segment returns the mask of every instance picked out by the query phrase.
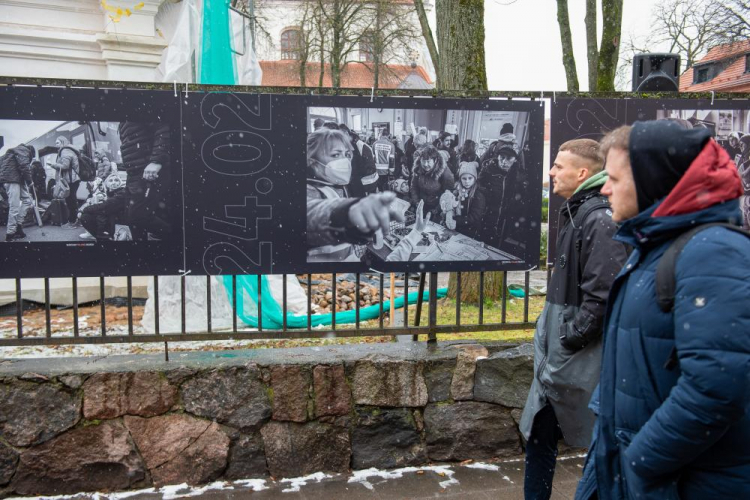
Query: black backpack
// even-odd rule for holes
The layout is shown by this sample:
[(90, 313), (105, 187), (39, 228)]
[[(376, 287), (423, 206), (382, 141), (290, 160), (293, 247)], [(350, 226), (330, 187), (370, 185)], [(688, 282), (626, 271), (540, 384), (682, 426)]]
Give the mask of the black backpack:
[[(655, 286), (658, 306), (663, 312), (668, 313), (672, 311), (674, 304), (676, 285), (675, 271), (677, 259), (688, 242), (700, 231), (713, 227), (723, 227), (743, 235), (750, 237), (750, 233), (735, 225), (716, 222), (718, 223), (709, 223), (697, 226), (683, 233), (672, 242), (660, 259), (656, 269)], [(667, 370), (671, 370), (678, 365), (677, 350), (674, 346), (664, 366)]]
[(78, 168), (77, 173), (81, 180), (86, 182), (94, 180), (96, 176), (96, 167), (92, 159), (75, 148), (70, 146), (64, 146), (59, 150), (68, 149), (74, 152), (78, 160)]

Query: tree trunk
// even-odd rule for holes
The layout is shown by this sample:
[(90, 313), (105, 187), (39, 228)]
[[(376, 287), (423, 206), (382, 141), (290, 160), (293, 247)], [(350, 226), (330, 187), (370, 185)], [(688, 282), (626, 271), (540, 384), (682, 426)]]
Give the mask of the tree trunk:
[(614, 91), (616, 86), (614, 84), (619, 56), (619, 50), (621, 38), (621, 31), (623, 0), (602, 0), (603, 28), (602, 37), (600, 45), (598, 70), (596, 91)]
[(429, 52), (436, 75), (439, 73), (439, 54), (435, 42), (426, 14), (422, 0), (414, 0), (415, 7), (420, 24), (423, 37), (424, 38)]
[[(467, 272), (461, 274), (461, 295), (460, 300), (462, 303), (479, 304), (480, 277), (480, 273), (476, 272)], [(502, 294), (503, 272), (485, 272), (484, 283), (484, 301), (497, 302), (502, 299)], [(450, 273), (447, 296), (452, 299), (456, 299), (457, 291), (457, 273)]]
[(374, 67), (373, 78), (373, 88), (374, 92), (377, 92), (379, 87), (380, 60), (380, 58), (376, 53), (373, 58), (374, 59), (373, 63)]
[(568, 5), (567, 0), (557, 0), (557, 7), (558, 9), (557, 16), (561, 39), (563, 54), (563, 63), (566, 75), (567, 83), (567, 90), (570, 92), (577, 92), (579, 89), (579, 85), (573, 48), (571, 31), (568, 12)]
[[(438, 88), (454, 90), (479, 90), (484, 91), (488, 89), (485, 66), (484, 31), (484, 0), (437, 0), (436, 7), (438, 51), (442, 62), (447, 63), (436, 66)], [(456, 289), (457, 277), (455, 273), (450, 274), (448, 296), (463, 302), (478, 303), (479, 297), (479, 273), (463, 273), (461, 281), (461, 297), (456, 297)], [(484, 280), (484, 297), (488, 300), (498, 300), (502, 295), (503, 272), (486, 272)]]
[(588, 87), (591, 92), (596, 88), (598, 77), (598, 63), (599, 58), (597, 36), (597, 4), (596, 0), (586, 0), (586, 6), (585, 23), (586, 29), (587, 51), (588, 73)]
[(484, 0), (436, 0), (437, 39), (438, 49), (441, 60), (446, 64), (440, 64), (437, 71), (437, 85), (440, 90), (487, 90), (487, 83), (484, 44), (485, 40), (484, 23)]

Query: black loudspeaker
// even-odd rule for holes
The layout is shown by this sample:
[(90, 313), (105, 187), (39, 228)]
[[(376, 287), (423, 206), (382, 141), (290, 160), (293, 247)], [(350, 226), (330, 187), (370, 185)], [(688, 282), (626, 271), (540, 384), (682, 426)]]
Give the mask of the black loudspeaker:
[(633, 60), (632, 83), (632, 90), (641, 92), (658, 91), (678, 91), (679, 87), (680, 61), (679, 54), (661, 53), (636, 54)]

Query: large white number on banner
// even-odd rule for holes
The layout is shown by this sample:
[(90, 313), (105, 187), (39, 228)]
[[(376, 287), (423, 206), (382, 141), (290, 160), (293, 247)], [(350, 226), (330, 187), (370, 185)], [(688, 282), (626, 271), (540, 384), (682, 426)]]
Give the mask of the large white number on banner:
[(266, 138), (253, 132), (237, 130), (228, 130), (215, 133), (208, 137), (204, 142), (201, 149), (201, 157), (206, 167), (215, 172), (224, 175), (238, 176), (253, 175), (263, 171), (271, 162), (273, 158), (273, 148)]
[(271, 95), (248, 95), (242, 96), (246, 99), (255, 101), (251, 106), (234, 94), (228, 93), (208, 93), (201, 103), (201, 113), (204, 123), (215, 129), (224, 117), (228, 118), (233, 116), (252, 129), (257, 130), (271, 130), (272, 121), (271, 104)]

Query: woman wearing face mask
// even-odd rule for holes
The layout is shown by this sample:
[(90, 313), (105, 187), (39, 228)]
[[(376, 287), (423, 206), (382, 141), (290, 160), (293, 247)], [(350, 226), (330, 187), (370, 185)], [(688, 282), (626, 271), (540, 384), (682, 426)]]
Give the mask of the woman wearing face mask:
[(486, 209), (484, 194), (478, 188), (477, 180), (478, 174), (478, 162), (462, 162), (459, 167), (459, 180), (456, 184), (456, 188), (454, 194), (459, 204), (455, 210), (454, 217), (456, 224), (456, 230), (461, 233), (476, 239), (480, 236), (482, 223)]
[(377, 231), (388, 234), (391, 220), (403, 221), (402, 215), (389, 207), (397, 195), (391, 192), (368, 195), (362, 198), (349, 198), (346, 187), (351, 181), (351, 169), (352, 146), (348, 137), (341, 131), (322, 128), (308, 135), (307, 146), (307, 228), (308, 262), (328, 262), (357, 261), (362, 256), (357, 247), (372, 241)]
[(439, 220), (440, 210), (440, 197), (446, 190), (451, 191), (455, 186), (455, 179), (438, 150), (432, 146), (425, 146), (415, 163), (415, 167), (413, 172), (410, 191), (412, 206), (416, 207), (423, 199), (425, 214), (432, 214), (432, 220)]

